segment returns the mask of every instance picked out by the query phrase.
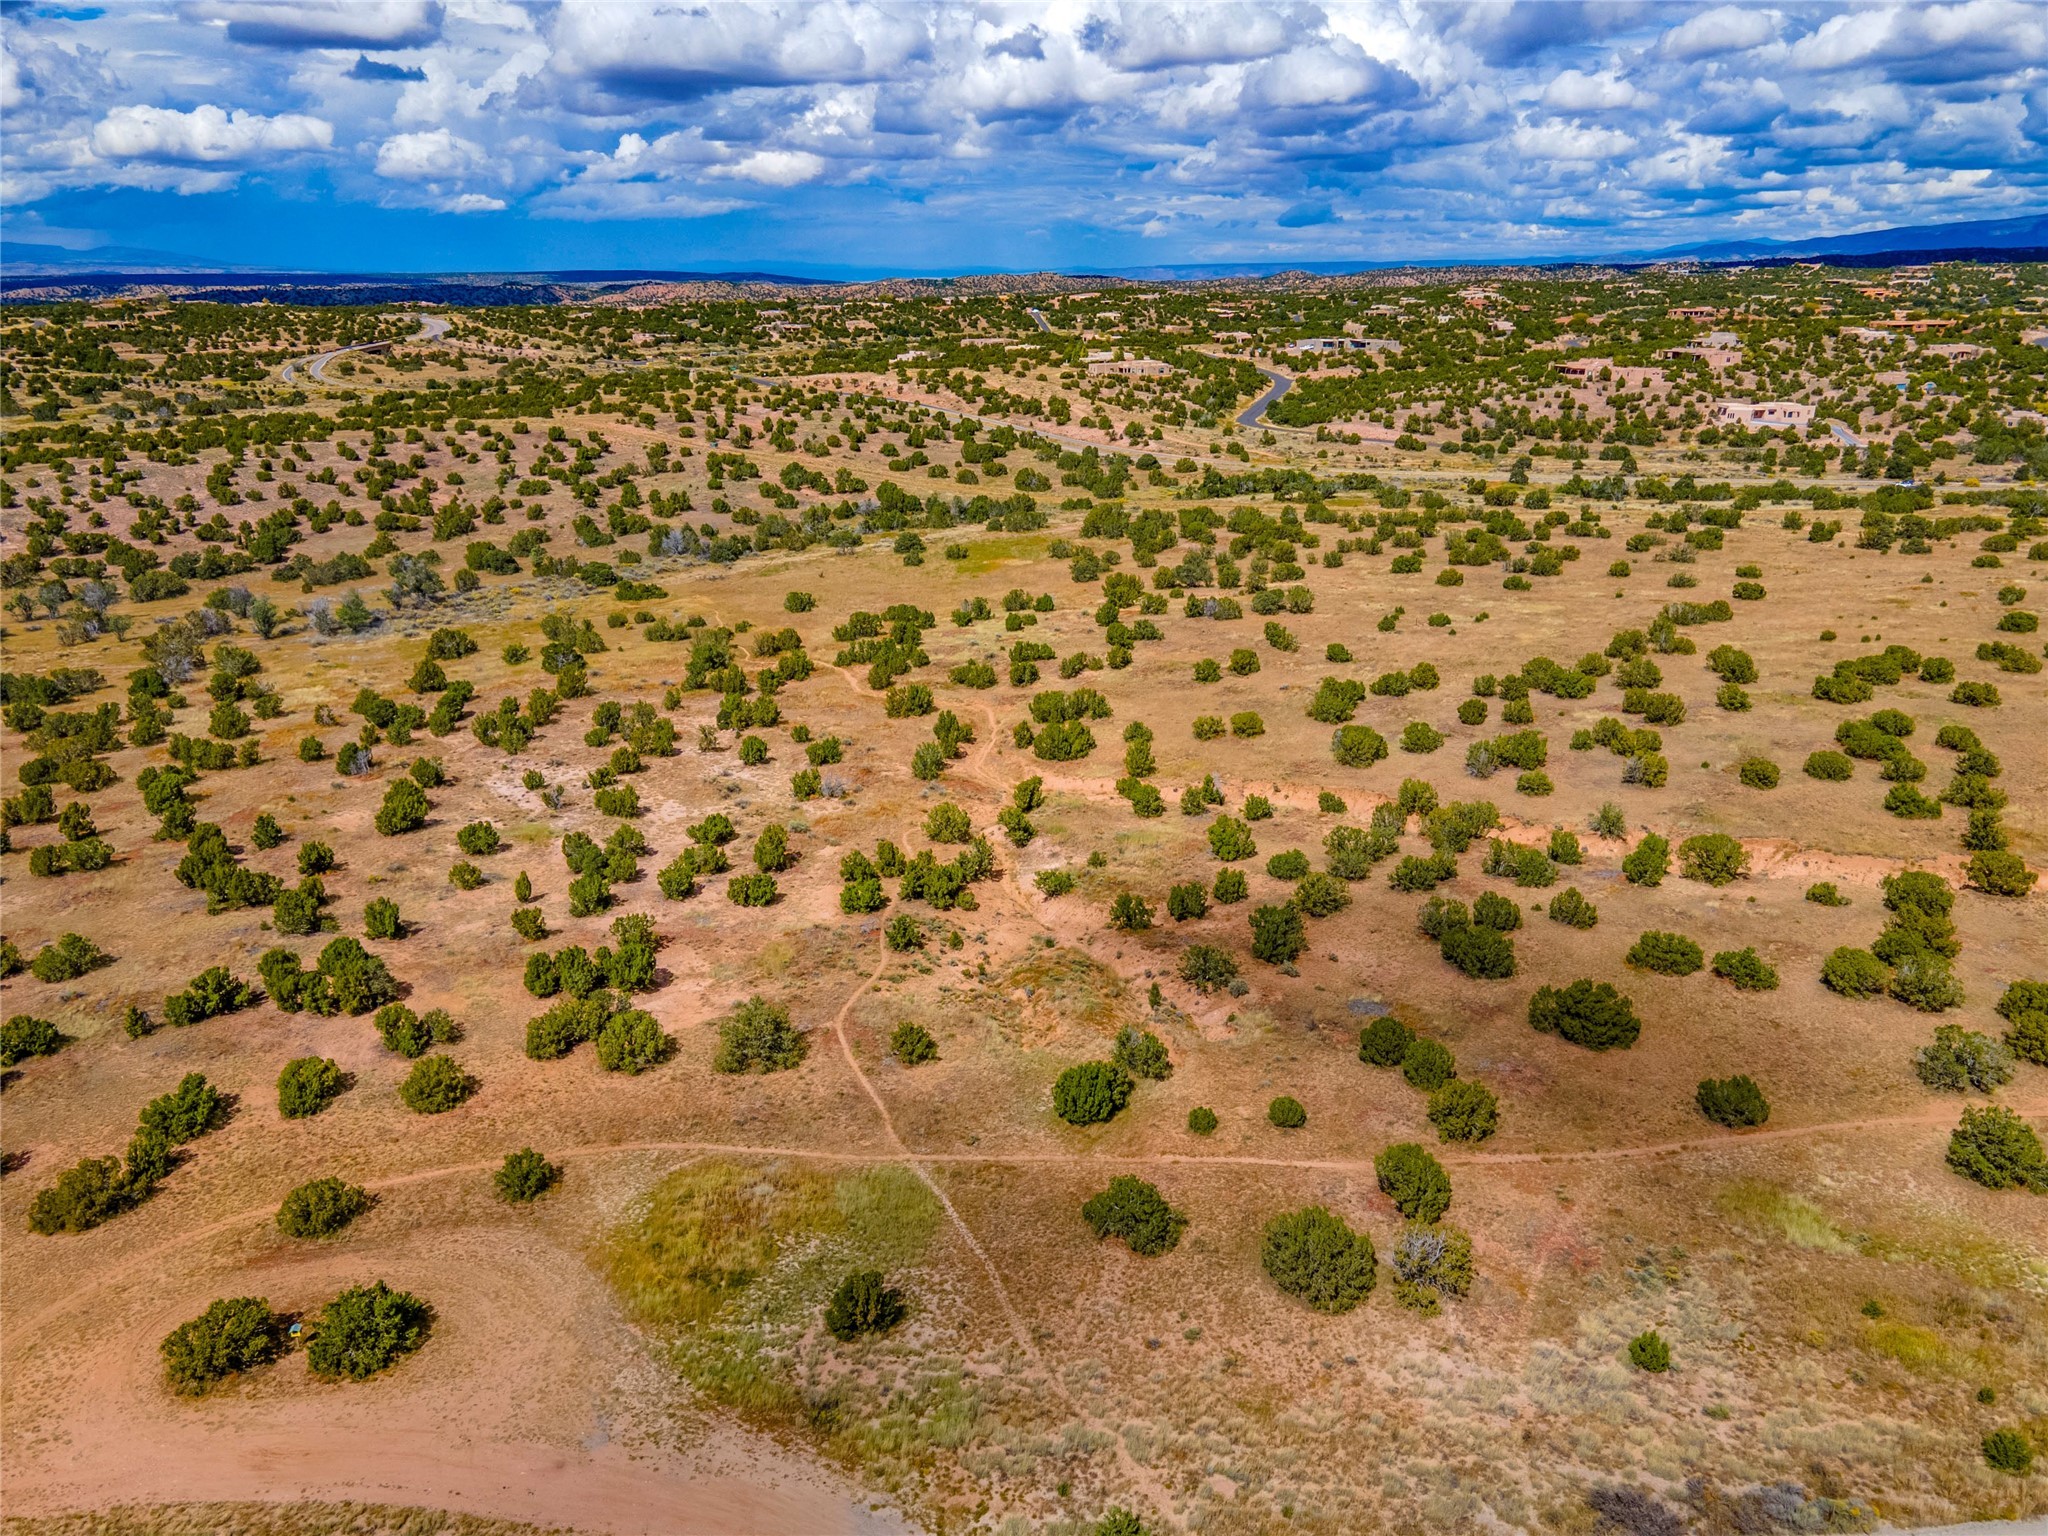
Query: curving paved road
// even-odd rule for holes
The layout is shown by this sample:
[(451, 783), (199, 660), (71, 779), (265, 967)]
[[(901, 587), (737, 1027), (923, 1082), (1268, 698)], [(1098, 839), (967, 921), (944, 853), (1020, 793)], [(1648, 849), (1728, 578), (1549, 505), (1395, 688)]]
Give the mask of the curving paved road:
[(446, 318), (430, 315), (416, 316), (422, 327), (415, 337), (361, 343), (290, 361), (281, 368), (280, 377), (284, 383), (297, 383), (295, 370), (303, 366), (312, 382), (327, 383), (324, 370), (328, 364), (345, 354), (386, 349), (401, 340), (432, 341), (444, 336), (451, 329), (451, 322)]
[(1236, 419), (1239, 425), (1246, 428), (1257, 428), (1268, 425), (1261, 419), (1267, 408), (1287, 393), (1295, 382), (1293, 378), (1262, 367), (1257, 370), (1271, 382), (1267, 390), (1243, 411), (1239, 413)]

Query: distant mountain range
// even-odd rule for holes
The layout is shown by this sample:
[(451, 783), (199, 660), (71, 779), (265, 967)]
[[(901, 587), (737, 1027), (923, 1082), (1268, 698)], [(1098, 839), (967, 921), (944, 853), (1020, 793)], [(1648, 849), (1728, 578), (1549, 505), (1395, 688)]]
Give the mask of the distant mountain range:
[[(643, 284), (720, 284), (792, 287), (887, 280), (880, 272), (830, 276), (759, 270), (687, 271), (600, 269), (482, 273), (350, 273), (282, 270), (227, 264), (141, 247), (111, 246), (78, 251), (50, 244), (0, 242), (0, 291), (40, 297), (53, 288), (105, 291), (142, 286), (189, 288), (199, 279), (210, 289), (260, 288), (274, 294), (304, 289), (300, 302), (365, 303), (442, 299), (456, 303), (558, 303), (566, 290), (628, 287)], [(1738, 237), (1632, 252), (1486, 258), (1466, 254), (1438, 260), (1285, 260), (1064, 270), (1059, 277), (1144, 283), (1258, 280), (1285, 273), (1324, 276), (1406, 269), (1634, 264), (1678, 260), (1718, 263), (1812, 259), (1849, 266), (1897, 264), (1945, 259), (2048, 261), (2048, 212), (2006, 218), (1899, 227), (1803, 239)], [(902, 280), (927, 281), (948, 277), (1016, 278), (981, 267), (956, 273), (901, 273)]]
[(1651, 260), (1686, 259), (1729, 261), (1762, 258), (1858, 256), (1911, 251), (1986, 251), (2048, 248), (2048, 214), (2039, 213), (2009, 218), (1887, 228), (1846, 235), (1796, 240), (1783, 240), (1760, 237), (1717, 240), (1644, 253)]

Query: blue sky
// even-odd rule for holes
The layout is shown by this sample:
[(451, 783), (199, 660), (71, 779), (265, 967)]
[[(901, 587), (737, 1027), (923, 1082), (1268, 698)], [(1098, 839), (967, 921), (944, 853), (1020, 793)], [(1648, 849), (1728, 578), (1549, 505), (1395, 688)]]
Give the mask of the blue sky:
[(2048, 6), (1999, 0), (1902, 5), (1672, 4), (1654, 0), (1143, 4), (1056, 0), (1038, 4), (744, 3), (733, 0), (194, 0), (62, 5), (0, 2), (0, 239), (83, 250), (119, 246), (276, 267), (402, 271), (617, 267), (849, 271), (1074, 268), (1241, 261), (1421, 259), (1640, 250), (1738, 234), (1791, 237), (2034, 212), (2048, 205)]

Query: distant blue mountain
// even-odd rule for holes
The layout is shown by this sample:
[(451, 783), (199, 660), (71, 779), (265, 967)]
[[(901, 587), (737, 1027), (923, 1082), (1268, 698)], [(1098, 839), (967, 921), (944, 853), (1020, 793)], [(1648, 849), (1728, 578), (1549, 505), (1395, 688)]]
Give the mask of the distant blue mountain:
[(1693, 259), (1713, 261), (1810, 256), (1851, 256), (1890, 252), (1975, 251), (2048, 247), (2048, 214), (2037, 213), (2008, 218), (1877, 229), (1846, 235), (1787, 240), (1758, 237), (1733, 238), (1674, 247), (1643, 253), (1649, 259)]
[[(135, 247), (111, 246), (81, 251), (41, 243), (0, 242), (0, 291), (34, 286), (39, 277), (112, 289), (144, 281), (185, 282), (209, 277), (225, 288), (253, 284), (280, 290), (351, 290), (346, 299), (304, 297), (301, 302), (406, 302), (410, 296), (431, 300), (439, 288), (449, 302), (499, 302), (558, 302), (561, 288), (655, 283), (728, 282), (807, 286), (878, 280), (892, 273), (791, 264), (783, 270), (726, 270), (584, 269), (480, 273), (351, 273), (259, 268)], [(1677, 260), (1732, 262), (1810, 258), (1850, 265), (1942, 258), (2048, 260), (2048, 212), (2006, 218), (1887, 228), (1812, 238), (1732, 237), (1649, 250), (1508, 256), (1471, 254), (1400, 260), (1278, 260), (1055, 269), (1070, 277), (1157, 282), (1257, 279), (1288, 271), (1332, 275), (1402, 268), (1562, 265), (1582, 262), (1625, 263)], [(999, 271), (979, 266), (953, 273), (905, 271), (893, 275), (926, 279)]]

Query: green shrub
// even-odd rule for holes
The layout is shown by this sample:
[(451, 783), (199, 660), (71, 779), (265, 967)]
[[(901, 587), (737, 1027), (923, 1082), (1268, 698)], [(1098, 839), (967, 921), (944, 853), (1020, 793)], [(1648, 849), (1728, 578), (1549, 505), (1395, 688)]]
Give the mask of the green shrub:
[(2004, 850), (1984, 850), (1974, 853), (1966, 866), (1966, 879), (1971, 886), (1994, 896), (2013, 898), (2023, 897), (2032, 889), (2038, 877), (2018, 855)]
[(1765, 1124), (1770, 1111), (1763, 1094), (1751, 1078), (1744, 1074), (1724, 1079), (1708, 1079), (1701, 1081), (1696, 1090), (1696, 1104), (1709, 1120), (1728, 1128), (1747, 1128)]
[(1938, 1012), (1961, 1005), (1964, 1000), (1962, 987), (1955, 977), (1947, 959), (1938, 953), (1917, 948), (1899, 956), (1888, 987), (1891, 996), (1922, 1011)]
[(29, 1058), (52, 1055), (62, 1048), (66, 1039), (49, 1020), (25, 1014), (10, 1016), (0, 1028), (0, 1067), (12, 1067)]
[(1211, 886), (1211, 896), (1219, 904), (1235, 904), (1248, 898), (1248, 880), (1241, 870), (1226, 868), (1218, 872)]
[(401, 778), (393, 781), (388, 787), (374, 821), (376, 831), (387, 836), (398, 835), (415, 830), (425, 824), (430, 807), (421, 787), (410, 778)]
[(1417, 721), (1408, 723), (1403, 729), (1399, 743), (1403, 751), (1415, 754), (1433, 753), (1442, 747), (1446, 738), (1443, 734), (1424, 722)]
[(1181, 979), (1206, 994), (1227, 986), (1238, 977), (1238, 968), (1233, 958), (1224, 950), (1212, 946), (1194, 945), (1184, 952), (1179, 962), (1178, 973)]
[(1268, 1113), (1269, 1122), (1277, 1128), (1288, 1129), (1300, 1128), (1307, 1123), (1306, 1109), (1294, 1098), (1285, 1095), (1274, 1098), (1269, 1104)]
[(1415, 1143), (1398, 1143), (1388, 1147), (1374, 1159), (1378, 1187), (1407, 1219), (1428, 1223), (1438, 1221), (1451, 1204), (1452, 1192), (1449, 1178), (1439, 1161), (1423, 1147)]
[(1889, 969), (1869, 951), (1846, 946), (1835, 948), (1823, 965), (1821, 981), (1831, 990), (1845, 997), (1863, 999), (1883, 995), (1888, 988), (1891, 977)]
[(1187, 1123), (1189, 1131), (1198, 1135), (1207, 1135), (1213, 1133), (1219, 1122), (1213, 1110), (1199, 1106), (1190, 1110)]
[(1979, 1446), (1986, 1465), (1995, 1471), (2022, 1477), (2029, 1475), (2033, 1467), (2034, 1451), (2031, 1443), (2022, 1429), (2003, 1427), (1984, 1435)]
[(509, 1203), (530, 1203), (552, 1188), (560, 1179), (561, 1169), (530, 1147), (507, 1155), (502, 1165), (493, 1176), (493, 1187), (498, 1198)]
[(332, 1059), (304, 1056), (288, 1062), (281, 1072), (277, 1084), (279, 1112), (284, 1118), (303, 1118), (317, 1114), (344, 1091), (347, 1079)]
[(1274, 906), (1262, 906), (1254, 910), (1250, 918), (1251, 948), (1255, 957), (1269, 964), (1283, 965), (1292, 963), (1306, 948), (1305, 930), (1301, 910), (1291, 903)]
[(1622, 868), (1624, 876), (1630, 883), (1653, 888), (1659, 886), (1670, 868), (1669, 845), (1667, 840), (1656, 834), (1646, 834), (1635, 848), (1623, 859)]
[(258, 989), (236, 979), (223, 967), (215, 966), (195, 976), (184, 992), (166, 996), (163, 1009), (164, 1022), (174, 1026), (187, 1026), (252, 1005), (263, 995)]
[(228, 1104), (203, 1075), (195, 1072), (187, 1074), (176, 1089), (147, 1102), (139, 1116), (139, 1129), (145, 1134), (160, 1138), (173, 1147), (192, 1141), (215, 1127), (225, 1116)]
[(2003, 1036), (2003, 1044), (2017, 1058), (2048, 1067), (2048, 1011), (2017, 1011), (2010, 1016), (2010, 1027)]
[(903, 1066), (914, 1066), (926, 1063), (938, 1057), (937, 1045), (930, 1033), (921, 1025), (913, 1021), (903, 1021), (898, 1024), (892, 1033), (890, 1041), (890, 1051)]
[(1688, 837), (1679, 846), (1679, 867), (1683, 877), (1718, 887), (1729, 883), (1747, 873), (1750, 865), (1748, 853), (1736, 839), (1725, 834), (1715, 833)]
[(1226, 815), (1219, 815), (1207, 828), (1207, 837), (1213, 857), (1226, 862), (1235, 862), (1254, 857), (1258, 849), (1249, 828), (1242, 820)]
[(391, 1003), (378, 1010), (373, 1021), (384, 1047), (403, 1057), (414, 1059), (423, 1055), (432, 1045), (450, 1043), (460, 1036), (455, 1022), (446, 1010), (431, 1010), (425, 1015), (416, 1015), (402, 1003)]
[(1466, 975), (1475, 979), (1506, 979), (1515, 975), (1516, 965), (1512, 942), (1505, 936), (1489, 928), (1467, 927), (1449, 931), (1440, 942), (1440, 952), (1443, 958)]
[(1517, 931), (1522, 923), (1521, 909), (1518, 903), (1495, 892), (1481, 892), (1472, 905), (1472, 921), (1479, 926), (1504, 933)]
[(1162, 1082), (1172, 1075), (1173, 1066), (1165, 1045), (1156, 1034), (1126, 1025), (1119, 1033), (1113, 1046), (1111, 1061), (1135, 1078)]
[(1903, 819), (1918, 819), (1933, 820), (1941, 817), (1941, 806), (1939, 802), (1928, 797), (1910, 783), (1894, 783), (1882, 802), (1885, 810)]
[(1357, 768), (1368, 767), (1387, 756), (1389, 749), (1384, 737), (1367, 725), (1350, 724), (1339, 727), (1332, 735), (1332, 752), (1336, 762), (1343, 766)]
[(1952, 1025), (1937, 1026), (1932, 1043), (1918, 1051), (1915, 1060), (1915, 1072), (1924, 1085), (1940, 1090), (1960, 1092), (1972, 1089), (1988, 1093), (2012, 1079), (2015, 1070), (2012, 1050), (1987, 1035)]
[(1405, 1229), (1392, 1255), (1396, 1298), (1403, 1306), (1431, 1315), (1439, 1312), (1442, 1296), (1463, 1296), (1468, 1292), (1475, 1273), (1470, 1235), (1452, 1227), (1412, 1224)]
[(1471, 914), (1466, 904), (1460, 900), (1432, 895), (1418, 911), (1418, 927), (1425, 937), (1440, 941), (1449, 933), (1470, 926)]
[(286, 1348), (286, 1320), (270, 1310), (265, 1300), (252, 1297), (215, 1300), (202, 1315), (178, 1326), (160, 1342), (166, 1382), (174, 1393), (184, 1396), (201, 1396), (226, 1379), (274, 1360)]
[(1142, 1256), (1159, 1256), (1175, 1247), (1187, 1223), (1185, 1216), (1171, 1208), (1153, 1184), (1126, 1174), (1112, 1178), (1107, 1188), (1087, 1201), (1081, 1210), (1083, 1218), (1099, 1238), (1115, 1237), (1124, 1241), (1131, 1251)]
[(1817, 882), (1806, 889), (1804, 900), (1827, 907), (1836, 907), (1850, 905), (1849, 899), (1841, 896), (1835, 882)]
[(481, 820), (464, 826), (457, 831), (457, 841), (460, 851), (470, 856), (485, 856), (497, 853), (503, 846), (502, 839), (494, 824), (487, 820)]
[(1153, 914), (1147, 903), (1134, 893), (1125, 892), (1118, 895), (1112, 901), (1108, 917), (1108, 925), (1112, 930), (1124, 932), (1147, 930), (1153, 926)]
[(899, 1291), (886, 1285), (883, 1275), (878, 1271), (856, 1271), (846, 1275), (827, 1304), (824, 1321), (828, 1332), (843, 1343), (864, 1335), (886, 1333), (907, 1314), (907, 1308)]
[(753, 874), (736, 874), (729, 879), (727, 887), (728, 898), (733, 904), (744, 907), (763, 907), (773, 904), (780, 892), (773, 875), (758, 872)]
[(791, 1024), (788, 1010), (756, 996), (739, 1005), (719, 1026), (720, 1043), (712, 1064), (715, 1070), (726, 1073), (764, 1073), (795, 1068), (801, 1064), (807, 1051), (806, 1037)]
[(1411, 855), (1405, 856), (1398, 862), (1390, 876), (1390, 885), (1393, 890), (1408, 892), (1432, 891), (1439, 883), (1456, 877), (1456, 862), (1454, 857), (1446, 852), (1426, 857)]
[(594, 1035), (595, 1053), (603, 1069), (635, 1075), (666, 1059), (672, 1047), (672, 1041), (652, 1015), (643, 1010), (623, 1009), (607, 1017)]
[(1413, 1087), (1426, 1092), (1440, 1088), (1457, 1076), (1454, 1054), (1439, 1041), (1425, 1037), (1412, 1039), (1403, 1051), (1400, 1064), (1404, 1079)]
[(1751, 991), (1775, 990), (1779, 984), (1778, 973), (1750, 947), (1741, 950), (1717, 952), (1712, 959), (1712, 970), (1715, 975), (1731, 981), (1738, 990)]
[(1376, 1018), (1360, 1030), (1358, 1058), (1367, 1064), (1384, 1067), (1402, 1066), (1407, 1051), (1416, 1038), (1408, 1026), (1390, 1013)]
[(1540, 1032), (1556, 1033), (1569, 1042), (1597, 1051), (1630, 1048), (1639, 1037), (1641, 1026), (1629, 999), (1607, 983), (1581, 979), (1561, 989), (1543, 986), (1533, 995), (1529, 1007), (1530, 1026)]
[(1261, 1264), (1278, 1289), (1319, 1311), (1334, 1314), (1349, 1312), (1369, 1295), (1375, 1282), (1377, 1261), (1371, 1240), (1323, 1207), (1313, 1206), (1274, 1217), (1263, 1230)]
[(399, 1089), (399, 1096), (408, 1109), (420, 1114), (439, 1114), (456, 1108), (474, 1093), (475, 1082), (447, 1055), (428, 1055), (418, 1059)]
[(1133, 1090), (1132, 1077), (1114, 1062), (1092, 1061), (1071, 1066), (1061, 1073), (1054, 1086), (1053, 1107), (1059, 1118), (1072, 1125), (1081, 1126), (1103, 1123), (1111, 1119), (1126, 1106)]
[(354, 1286), (327, 1303), (316, 1323), (307, 1352), (308, 1368), (317, 1376), (363, 1380), (385, 1369), (424, 1343), (432, 1325), (432, 1308), (407, 1292), (393, 1291), (381, 1279), (370, 1286)]
[(370, 1208), (373, 1201), (365, 1189), (337, 1178), (329, 1177), (310, 1181), (291, 1190), (281, 1204), (275, 1219), (276, 1227), (288, 1237), (319, 1240), (337, 1233)]
[(1827, 782), (1842, 782), (1852, 778), (1854, 771), (1853, 761), (1846, 754), (1831, 750), (1820, 750), (1809, 754), (1804, 763), (1803, 770), (1808, 777)]
[(364, 924), (366, 936), (373, 939), (390, 940), (398, 939), (402, 935), (403, 925), (397, 903), (386, 898), (374, 898), (365, 905)]
[(1598, 908), (1574, 887), (1569, 887), (1550, 899), (1545, 912), (1550, 920), (1578, 929), (1591, 929), (1598, 921)]
[(1953, 1170), (1993, 1190), (2021, 1187), (2038, 1194), (2048, 1194), (2048, 1159), (2037, 1134), (2018, 1114), (1999, 1106), (1966, 1107), (1947, 1147), (1946, 1162)]
[(1654, 930), (1644, 932), (1626, 955), (1624, 962), (1633, 967), (1672, 976), (1685, 976), (1697, 972), (1705, 963), (1700, 945), (1680, 934)]
[(55, 1183), (37, 1194), (29, 1206), (29, 1229), (41, 1235), (86, 1231), (128, 1208), (145, 1193), (147, 1186), (130, 1178), (119, 1157), (86, 1158), (59, 1175)]
[(1296, 881), (1308, 873), (1310, 868), (1306, 855), (1299, 850), (1291, 849), (1273, 856), (1267, 861), (1266, 872), (1273, 879), (1284, 881)]
[(1498, 1100), (1491, 1090), (1475, 1082), (1460, 1080), (1444, 1083), (1429, 1094), (1426, 1117), (1436, 1127), (1441, 1141), (1479, 1142), (1493, 1135), (1498, 1126)]
[(1670, 1365), (1670, 1347), (1654, 1329), (1633, 1337), (1628, 1346), (1628, 1358), (1634, 1367), (1649, 1373), (1660, 1374), (1668, 1370)]

